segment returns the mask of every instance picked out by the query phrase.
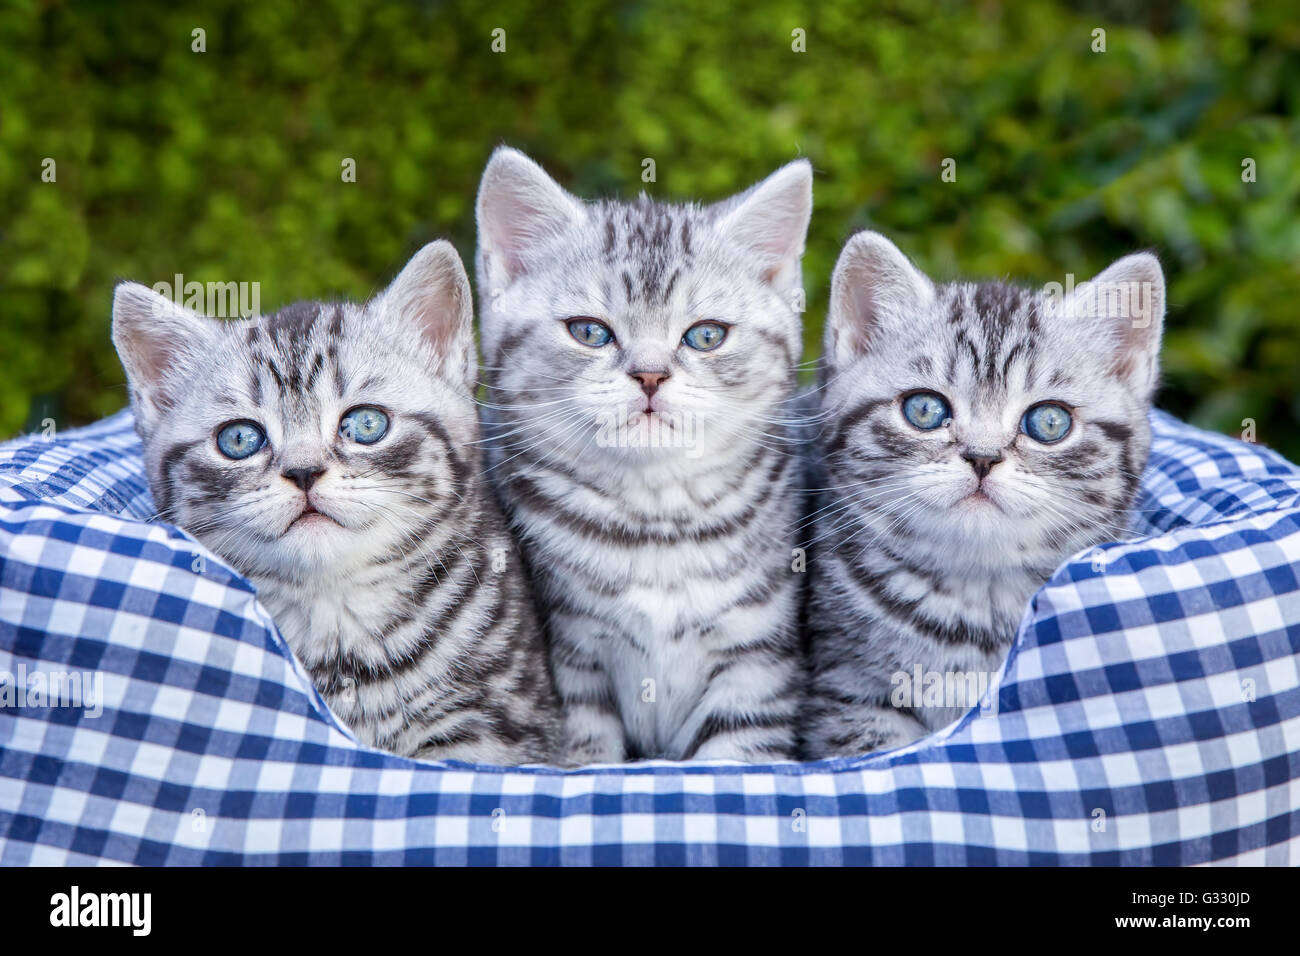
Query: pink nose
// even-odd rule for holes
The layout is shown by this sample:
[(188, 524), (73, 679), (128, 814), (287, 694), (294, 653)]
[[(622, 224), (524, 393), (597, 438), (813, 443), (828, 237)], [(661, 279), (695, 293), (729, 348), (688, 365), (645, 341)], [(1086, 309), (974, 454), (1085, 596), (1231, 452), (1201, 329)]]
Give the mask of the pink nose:
[(631, 371), (630, 376), (638, 381), (642, 389), (648, 397), (652, 397), (663, 382), (669, 378), (669, 371)]

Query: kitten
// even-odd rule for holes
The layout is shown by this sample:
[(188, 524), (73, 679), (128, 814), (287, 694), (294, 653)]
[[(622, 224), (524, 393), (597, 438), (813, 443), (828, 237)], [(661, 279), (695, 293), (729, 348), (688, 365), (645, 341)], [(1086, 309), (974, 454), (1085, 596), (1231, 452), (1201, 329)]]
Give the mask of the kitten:
[(953, 722), (978, 702), (977, 688), (1001, 668), (1028, 600), (1065, 558), (1093, 545), (1126, 537), (1127, 515), (1149, 452), (1148, 413), (1157, 378), (1164, 300), (1163, 275), (1154, 256), (1139, 253), (1119, 260), (1091, 282), (1062, 295), (995, 282), (935, 285), (884, 237), (865, 231), (850, 239), (834, 271), (828, 320), (817, 492), (809, 536), (811, 696), (803, 737), (806, 756), (850, 755), (903, 745)]
[(793, 162), (738, 197), (707, 208), (650, 201), (585, 203), (566, 192), (522, 153), (502, 147), (484, 172), (477, 204), (482, 341), (489, 374), (490, 470), (521, 540), (546, 615), (556, 684), (565, 707), (570, 759), (592, 763), (644, 758), (764, 760), (791, 756), (802, 676), (797, 629), (798, 577), (790, 569), (795, 526), (797, 469), (782, 405), (791, 396), (801, 347), (800, 261), (811, 208), (811, 168), (806, 161)]
[(546, 760), (559, 728), (558, 711), (540, 630), (518, 561), (505, 561), (509, 534), (481, 475), (471, 294), (459, 257), (447, 242), (423, 247), (382, 295), (363, 305), (300, 303), (246, 322), (202, 318), (139, 284), (119, 284), (114, 300), (113, 339), (127, 372), (150, 485), (162, 517), (183, 527), (252, 581), (286, 639), (335, 713), (367, 744), (404, 756), (511, 764)]

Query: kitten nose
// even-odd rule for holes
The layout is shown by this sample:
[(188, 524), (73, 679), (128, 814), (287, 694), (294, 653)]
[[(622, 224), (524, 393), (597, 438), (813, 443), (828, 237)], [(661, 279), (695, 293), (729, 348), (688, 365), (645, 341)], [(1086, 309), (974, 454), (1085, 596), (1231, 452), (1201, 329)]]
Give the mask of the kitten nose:
[(321, 466), (303, 466), (284, 470), (281, 475), (295, 484), (304, 492), (308, 491), (319, 477), (325, 472), (325, 468)]
[(663, 382), (669, 378), (670, 374), (667, 370), (655, 371), (639, 371), (629, 371), (629, 375), (638, 381), (642, 389), (648, 397), (652, 397)]
[(971, 465), (978, 479), (982, 480), (991, 470), (993, 466), (1003, 460), (1001, 453), (990, 454), (974, 453), (963, 453), (963, 458)]

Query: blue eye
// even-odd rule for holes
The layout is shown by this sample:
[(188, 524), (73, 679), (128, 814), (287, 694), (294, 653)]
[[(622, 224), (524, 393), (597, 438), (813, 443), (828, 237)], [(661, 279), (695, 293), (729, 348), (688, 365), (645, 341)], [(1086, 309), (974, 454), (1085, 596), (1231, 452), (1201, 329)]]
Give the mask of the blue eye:
[(597, 320), (590, 318), (578, 318), (567, 321), (568, 332), (579, 342), (590, 347), (599, 348), (614, 340), (614, 335), (607, 325)]
[(339, 427), (339, 435), (363, 444), (374, 444), (384, 437), (389, 427), (389, 418), (382, 410), (372, 407), (362, 406), (351, 410), (342, 417)]
[(909, 423), (921, 430), (932, 430), (942, 425), (952, 417), (948, 402), (936, 392), (917, 392), (907, 397), (903, 402), (902, 411)]
[(266, 443), (266, 434), (260, 426), (250, 421), (236, 421), (223, 426), (218, 433), (216, 441), (220, 453), (233, 460), (239, 460), (247, 458), (259, 451)]
[(725, 339), (727, 332), (727, 328), (719, 323), (709, 322), (701, 322), (688, 329), (684, 335), (682, 341), (691, 348), (701, 351), (710, 351), (717, 348)]
[(1043, 403), (1031, 407), (1024, 415), (1021, 426), (1024, 433), (1036, 441), (1045, 444), (1052, 444), (1062, 439), (1070, 432), (1072, 425), (1072, 417), (1069, 411), (1061, 405), (1053, 403)]

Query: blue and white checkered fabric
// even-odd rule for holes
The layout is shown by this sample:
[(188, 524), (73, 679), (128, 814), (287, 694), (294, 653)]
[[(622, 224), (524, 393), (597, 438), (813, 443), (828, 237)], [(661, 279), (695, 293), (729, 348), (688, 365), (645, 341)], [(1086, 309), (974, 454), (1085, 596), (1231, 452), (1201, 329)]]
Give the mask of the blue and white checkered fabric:
[(0, 681), (0, 861), (6, 864), (395, 863), (681, 863), (1094, 864), (1300, 863), (1300, 470), (1265, 449), (1196, 430), (1160, 412), (1136, 525), (1143, 537), (1068, 561), (1032, 601), (1007, 664), (980, 710), (912, 747), (860, 759), (763, 766), (652, 763), (571, 771), (420, 763), (364, 749), (330, 715), (247, 583), (177, 529), (147, 522), (152, 510), (130, 417), (124, 413), (53, 440), (30, 438), (0, 447)]

